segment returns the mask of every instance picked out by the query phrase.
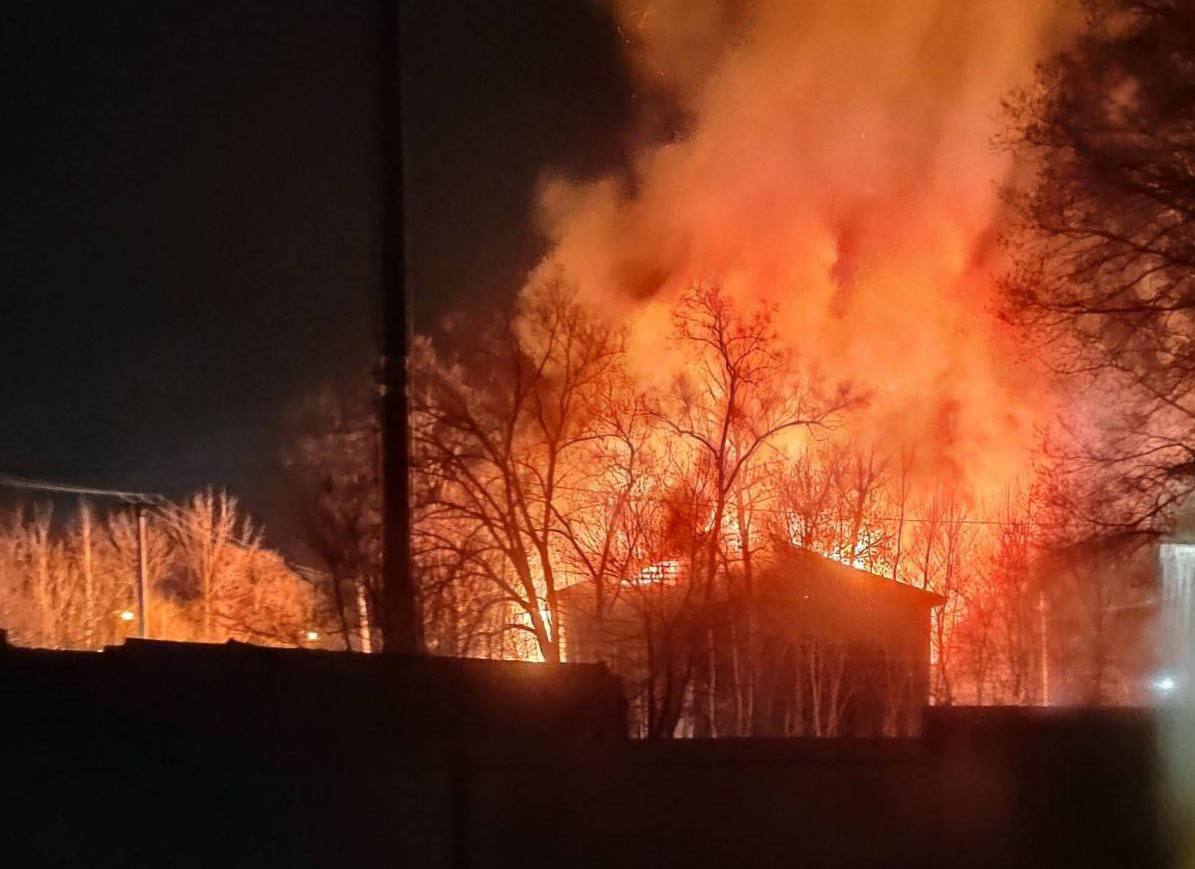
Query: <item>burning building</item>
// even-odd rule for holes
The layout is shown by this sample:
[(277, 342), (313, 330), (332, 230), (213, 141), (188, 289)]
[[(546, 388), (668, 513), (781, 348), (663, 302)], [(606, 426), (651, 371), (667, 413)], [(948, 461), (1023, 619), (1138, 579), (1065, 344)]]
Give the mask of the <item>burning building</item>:
[[(809, 551), (790, 546), (756, 574), (748, 587), (744, 578), (714, 595), (704, 595), (699, 582), (690, 582), (674, 561), (655, 566), (626, 586), (614, 602), (599, 603), (589, 584), (573, 585), (561, 593), (561, 633), (566, 659), (573, 662), (605, 662), (628, 683), (634, 727), (643, 735), (746, 736), (903, 736), (917, 732), (929, 689), (931, 615), (945, 600), (936, 594), (834, 561)], [(666, 732), (674, 717), (678, 730)]]

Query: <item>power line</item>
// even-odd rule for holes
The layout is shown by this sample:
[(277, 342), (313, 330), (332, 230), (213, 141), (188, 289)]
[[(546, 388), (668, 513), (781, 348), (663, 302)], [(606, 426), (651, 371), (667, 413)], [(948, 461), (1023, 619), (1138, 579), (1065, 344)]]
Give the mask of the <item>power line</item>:
[(146, 557), (146, 512), (144, 508), (148, 506), (165, 507), (170, 503), (159, 494), (88, 487), (34, 479), (12, 474), (0, 473), (0, 487), (64, 494), (109, 498), (134, 506), (137, 529), (137, 606), (140, 636), (144, 639), (149, 638), (149, 584)]
[[(1044, 522), (1028, 519), (988, 519), (963, 516), (955, 518), (944, 516), (931, 517), (907, 515), (903, 516), (883, 516), (865, 515), (864, 520), (875, 523), (910, 524), (964, 525), (1006, 527), (1065, 528), (1085, 525), (1081, 521), (1063, 522)], [(553, 488), (559, 491), (605, 497), (618, 494), (617, 489), (602, 490), (559, 483), (554, 483)], [(753, 506), (744, 510), (749, 513), (781, 516), (789, 518), (802, 519), (794, 511), (776, 507)], [(678, 507), (699, 507), (700, 504), (686, 498), (641, 496), (658, 503)], [(849, 514), (833, 513), (818, 517), (830, 522), (850, 522), (854, 518)], [(705, 503), (713, 499), (705, 498)]]
[[(97, 497), (110, 497), (127, 503), (154, 506), (167, 506), (169, 500), (159, 494), (89, 487), (33, 479), (11, 474), (0, 473), (0, 488), (11, 488), (65, 494), (90, 495)], [(1003, 527), (1065, 528), (1084, 524), (1080, 522), (1045, 522), (1023, 519), (983, 519), (970, 517), (868, 516), (867, 520), (874, 523), (897, 524), (901, 523)], [(615, 490), (600, 490), (557, 483), (554, 488), (562, 491), (599, 496), (609, 496)], [(794, 518), (792, 511), (774, 507), (752, 506), (748, 512)], [(688, 500), (666, 497), (655, 499), (662, 503), (678, 506), (694, 506)], [(823, 517), (830, 522), (848, 522), (852, 517), (836, 515)]]
[(164, 506), (170, 502), (160, 494), (89, 487), (34, 479), (7, 473), (0, 473), (0, 487), (63, 494), (86, 495), (116, 499), (128, 504), (158, 506)]

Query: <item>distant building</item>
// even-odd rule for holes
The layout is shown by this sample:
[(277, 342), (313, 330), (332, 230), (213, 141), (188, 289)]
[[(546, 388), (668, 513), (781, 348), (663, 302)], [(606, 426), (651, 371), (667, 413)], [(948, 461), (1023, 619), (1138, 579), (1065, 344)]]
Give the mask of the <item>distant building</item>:
[(945, 601), (941, 596), (836, 562), (808, 551), (791, 548), (758, 570), (749, 595), (741, 577), (731, 581), (737, 592), (706, 599), (697, 584), (690, 582), (671, 561), (624, 584), (615, 601), (603, 601), (601, 617), (592, 585), (580, 583), (561, 592), (561, 632), (566, 661), (605, 662), (629, 684), (631, 710), (642, 733), (648, 718), (670, 701), (665, 694), (683, 679), (685, 668), (692, 668), (686, 697), (671, 700), (685, 705), (677, 731), (695, 735), (832, 736), (910, 735), (917, 732), (929, 689), (929, 635), (932, 610)]
[(1095, 543), (1067, 550), (1062, 556), (1047, 560), (1042, 564), (1044, 597), (1038, 612), (1039, 629), (1031, 633), (1044, 635), (1048, 654), (1040, 675), (1033, 679), (1035, 691), (1029, 701), (1054, 706), (1083, 705), (1149, 705), (1167, 698), (1172, 680), (1177, 684), (1181, 665), (1174, 654), (1185, 646), (1176, 616), (1183, 608), (1183, 589), (1195, 563), (1195, 546), (1171, 540), (1154, 545), (1128, 547)]
[(1152, 681), (1155, 690), (1166, 690), (1163, 686), (1172, 684), (1171, 691), (1184, 687), (1189, 692), (1192, 678), (1195, 674), (1195, 543), (1175, 541), (1159, 546), (1160, 599), (1160, 616), (1157, 628), (1157, 643), (1164, 672), (1159, 672)]

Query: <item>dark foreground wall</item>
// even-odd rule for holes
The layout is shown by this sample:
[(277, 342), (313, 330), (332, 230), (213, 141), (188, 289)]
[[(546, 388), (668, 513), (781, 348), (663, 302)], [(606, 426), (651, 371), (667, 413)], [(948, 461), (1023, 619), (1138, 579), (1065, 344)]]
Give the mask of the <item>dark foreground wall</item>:
[[(531, 851), (546, 859), (541, 865), (663, 866), (988, 867), (1142, 867), (1169, 865), (1160, 836), (1152, 726), (1138, 714), (1040, 714), (1038, 710), (961, 710), (933, 715), (921, 740), (717, 740), (628, 745), (624, 749), (531, 766), (496, 757), (479, 757), (469, 780), (469, 866), (516, 866)], [(537, 831), (529, 840), (511, 834), (524, 827)]]
[(8, 651), (0, 661), (1, 855), (4, 865), (537, 867), (542, 866), (1109, 867), (1167, 866), (1159, 825), (1153, 722), (1142, 714), (1017, 710), (931, 711), (919, 740), (625, 742), (619, 735), (620, 700), (603, 669), (350, 657), (243, 649), (136, 646), (116, 654), (79, 656)]

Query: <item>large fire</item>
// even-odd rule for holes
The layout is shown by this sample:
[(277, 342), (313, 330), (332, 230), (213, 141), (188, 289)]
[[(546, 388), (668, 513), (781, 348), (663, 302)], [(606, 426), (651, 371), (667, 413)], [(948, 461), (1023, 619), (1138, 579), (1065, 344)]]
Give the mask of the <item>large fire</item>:
[[(1004, 207), (1000, 192), (1014, 171), (1011, 156), (995, 146), (1002, 128), (1001, 102), (1011, 91), (1031, 84), (1034, 66), (1064, 29), (1048, 5), (1032, 0), (877, 2), (872, 0), (721, 2), (717, 0), (616, 0), (614, 10), (645, 116), (625, 170), (592, 180), (547, 176), (540, 190), (541, 222), (552, 248), (528, 282), (525, 296), (561, 276), (594, 311), (627, 329), (630, 374), (646, 392), (686, 378), (700, 381), (708, 363), (676, 336), (677, 307), (695, 288), (714, 287), (741, 312), (765, 311), (781, 342), (810, 380), (851, 390), (859, 400), (825, 427), (794, 427), (771, 438), (768, 454), (787, 469), (784, 484), (737, 493), (738, 507), (702, 504), (696, 525), (721, 528), (722, 544), (749, 577), (753, 548), (771, 534), (851, 566), (943, 593), (949, 602), (934, 615), (932, 650), (938, 699), (966, 695), (943, 673), (963, 667), (956, 637), (983, 634), (971, 645), (987, 647), (997, 595), (1015, 601), (1017, 631), (1034, 632), (1036, 652), (1019, 651), (1006, 701), (1044, 702), (1046, 685), (1030, 686), (1029, 668), (1044, 668), (1046, 637), (1036, 610), (1023, 612), (1026, 534), (1033, 521), (1027, 499), (1043, 466), (1039, 437), (1058, 406), (1037, 352), (1028, 352), (996, 311)], [(814, 506), (819, 480), (841, 492), (833, 506)], [(982, 671), (971, 700), (985, 699)], [(657, 436), (668, 439), (681, 431), (674, 423)], [(538, 588), (568, 581), (537, 578)], [(977, 673), (989, 666), (977, 651)]]
[[(1071, 400), (1048, 375), (1051, 347), (1023, 347), (1024, 333), (1000, 317), (1010, 211), (1002, 195), (1025, 167), (995, 145), (1010, 117), (1001, 100), (1033, 82), (1034, 64), (1057, 46), (1068, 26), (1037, 0), (614, 0), (613, 13), (635, 75), (643, 118), (623, 169), (596, 180), (546, 176), (539, 192), (541, 227), (551, 244), (510, 310), (476, 320), (416, 344), (411, 361), (412, 545), (429, 648), (436, 653), (543, 660), (609, 660), (628, 683), (643, 734), (834, 735), (847, 731), (852, 692), (868, 693), (871, 723), (852, 732), (904, 734), (920, 702), (1045, 703), (1067, 694), (1051, 662), (1067, 661), (1086, 700), (1132, 700), (1127, 676), (1110, 689), (1113, 593), (1140, 564), (1112, 563), (1101, 549), (1062, 549), (1056, 527), (1069, 521), (1059, 466), (1041, 445)], [(329, 570), (314, 580), (257, 558), (257, 538), (208, 498), (167, 512), (157, 574), (187, 576), (179, 606), (204, 640), (249, 630), (231, 617), (259, 611), (279, 587), (276, 624), (253, 624), (254, 636), (371, 650), (382, 595), (377, 441), (366, 410), (333, 406), (329, 435), (303, 440), (296, 461), (318, 470), (311, 521), (315, 546)], [(23, 636), (44, 644), (93, 646), (103, 641), (95, 613), (127, 607), (127, 556), (114, 519), (107, 580), (93, 587), (90, 525), (54, 542), (48, 514), (19, 515), (1, 532), (0, 571), (7, 571)], [(86, 579), (83, 607), (74, 593), (76, 572)], [(757, 582), (782, 591), (757, 597)]]
[(993, 497), (1030, 477), (1035, 424), (1049, 403), (1042, 379), (1021, 355), (991, 307), (1000, 254), (995, 242), (1001, 216), (999, 185), (1011, 169), (1008, 157), (994, 148), (1002, 96), (1028, 81), (1049, 29), (1045, 3), (1032, 2), (764, 2), (750, 3), (624, 0), (615, 9), (646, 107), (673, 100), (684, 118), (634, 150), (629, 171), (591, 182), (551, 178), (542, 186), (543, 224), (555, 245), (543, 269), (560, 269), (597, 303), (630, 322), (643, 377), (660, 375), (669, 302), (693, 282), (715, 282), (737, 299), (776, 304), (779, 331), (798, 353), (832, 379), (849, 381), (871, 392), (870, 411), (851, 422), (856, 438), (915, 444), (923, 475), (957, 474), (978, 497)]

